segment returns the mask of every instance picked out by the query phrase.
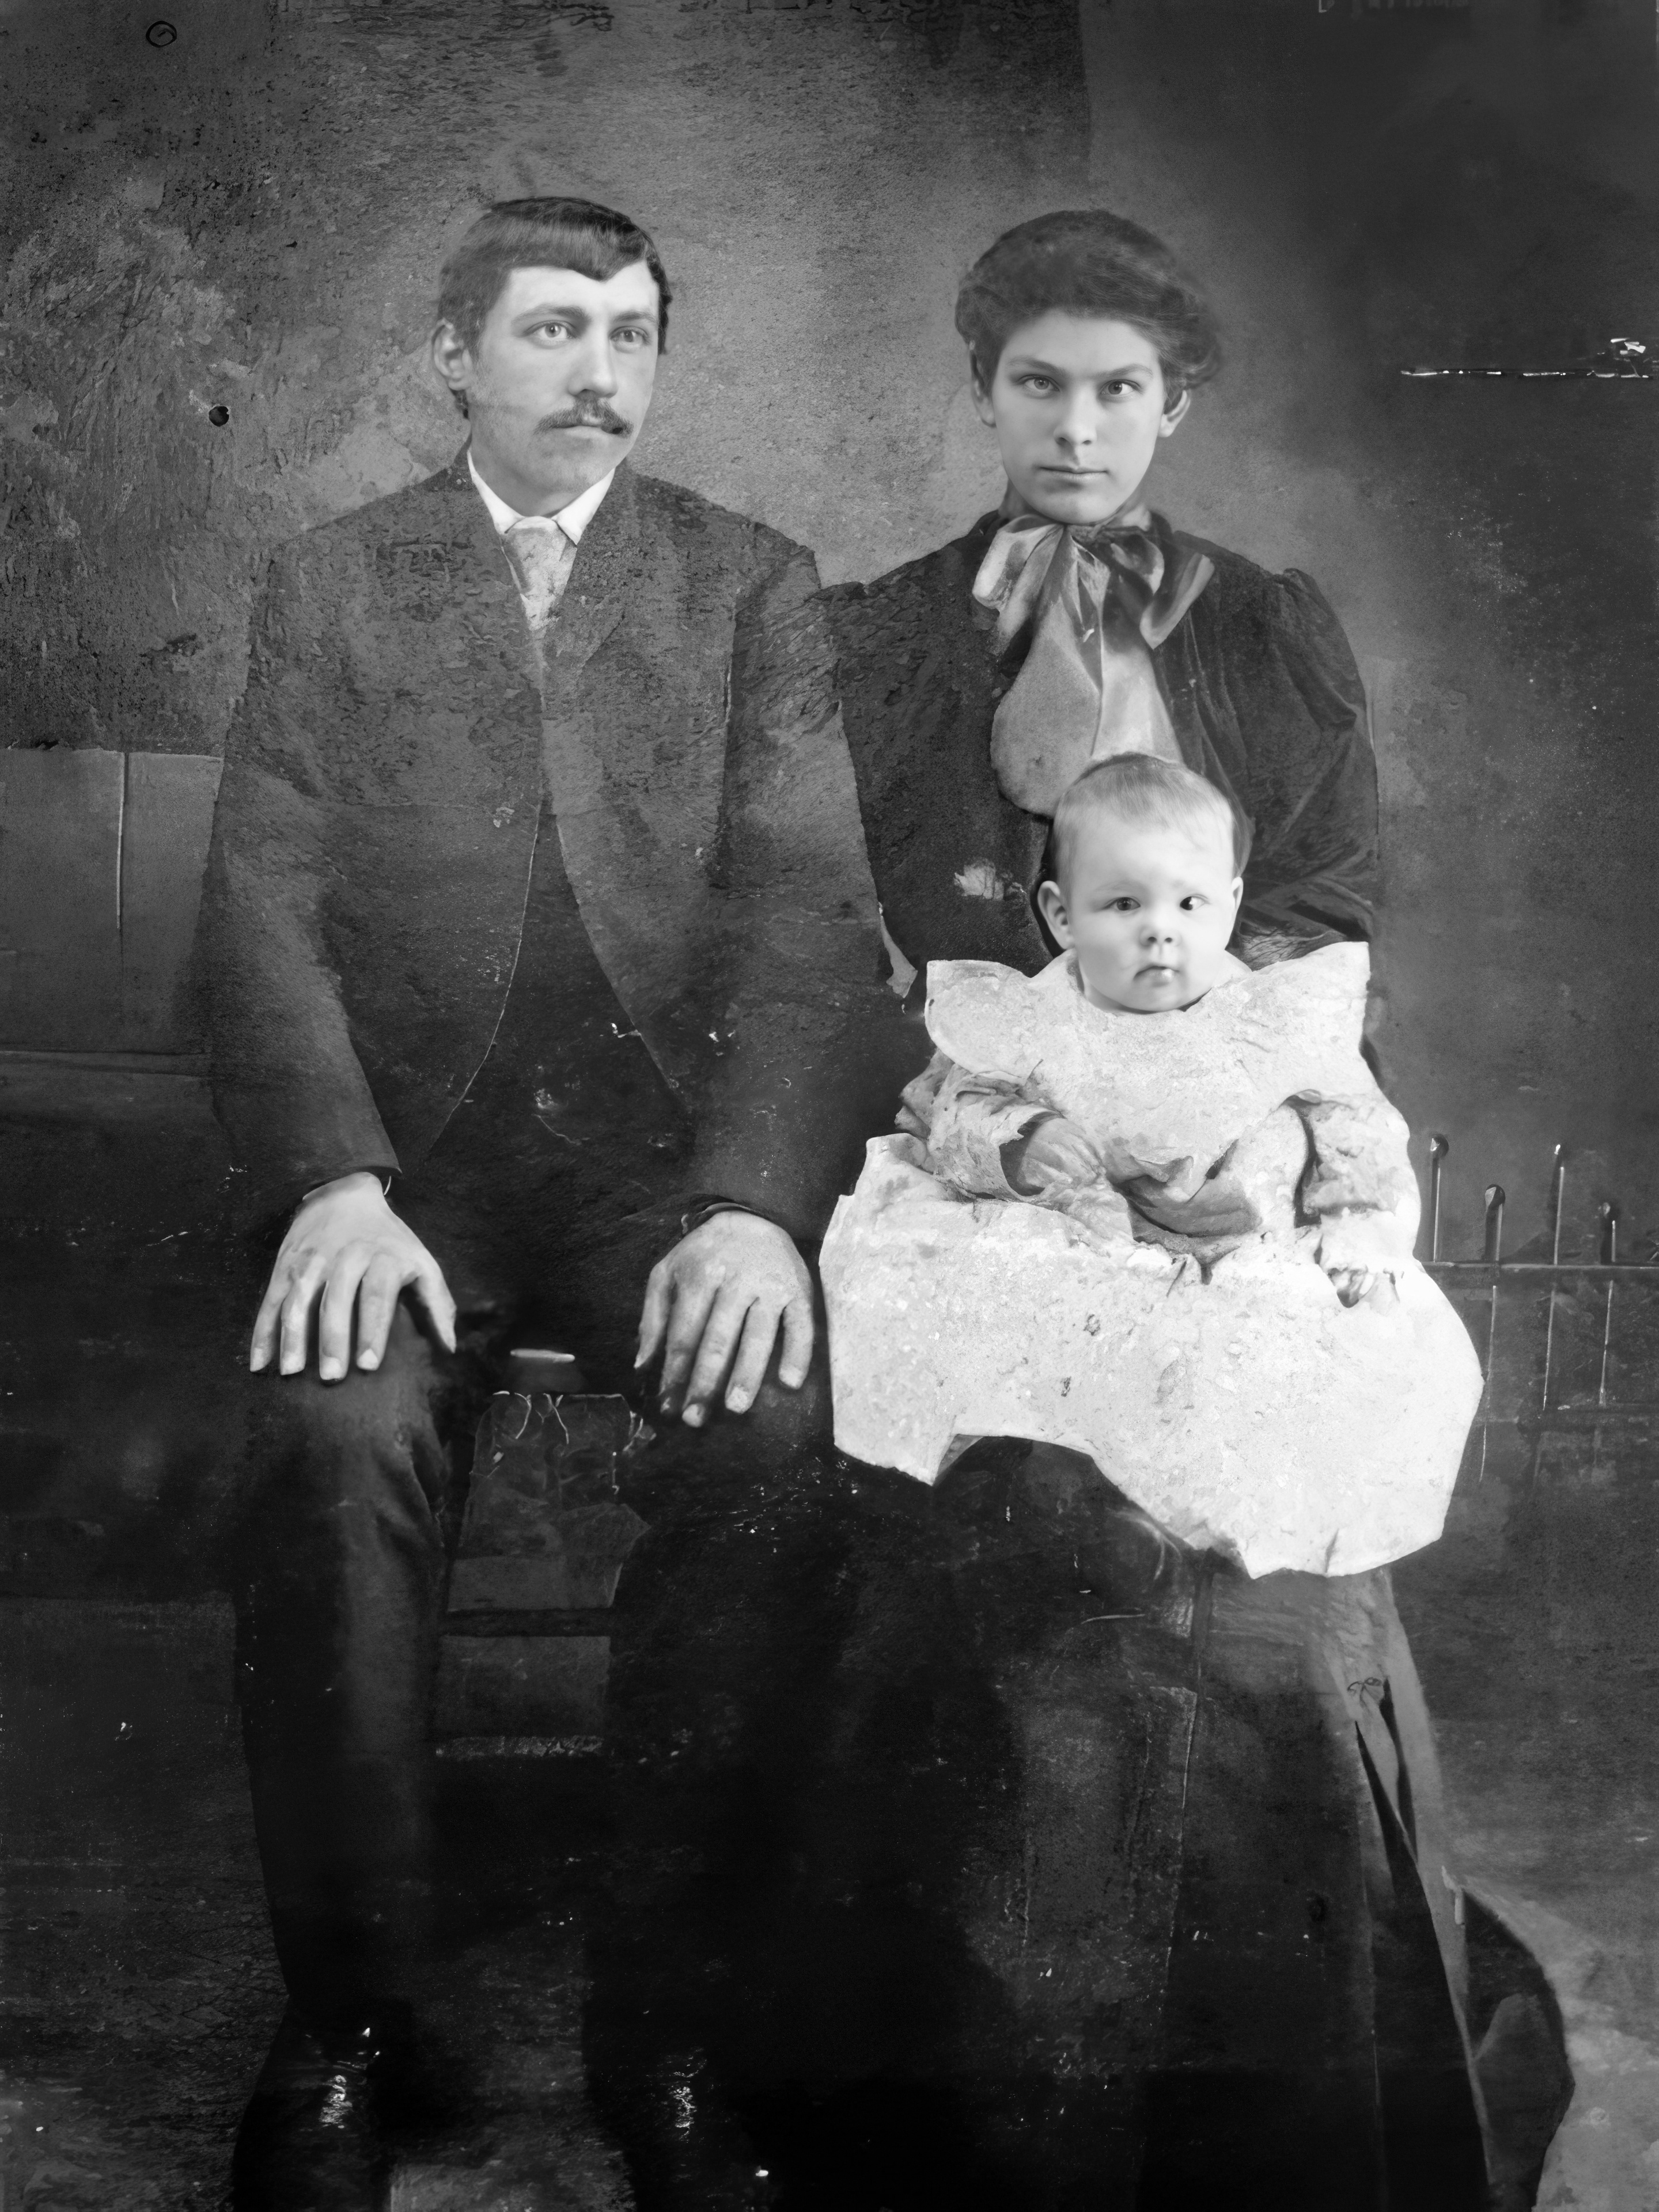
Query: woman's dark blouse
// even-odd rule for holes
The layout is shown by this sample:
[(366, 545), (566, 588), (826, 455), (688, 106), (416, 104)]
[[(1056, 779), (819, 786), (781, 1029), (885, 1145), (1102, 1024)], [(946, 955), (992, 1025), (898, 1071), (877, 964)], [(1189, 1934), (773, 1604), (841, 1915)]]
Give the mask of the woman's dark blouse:
[[(843, 714), (875, 881), (890, 937), (916, 967), (933, 958), (993, 958), (1032, 973), (1052, 956), (1032, 905), (1049, 825), (1003, 797), (989, 761), (993, 716), (1021, 665), (1023, 646), (995, 656), (993, 617), (972, 601), (972, 583), (1000, 520), (991, 514), (960, 539), (868, 585), (840, 586), (828, 594), (837, 633)], [(1216, 573), (1152, 660), (1184, 762), (1233, 797), (1255, 826), (1238, 930), (1243, 945), (1267, 939), (1279, 953), (1370, 935), (1376, 864), (1376, 786), (1363, 687), (1341, 625), (1311, 580), (1295, 570), (1274, 576), (1235, 553), (1172, 532), (1177, 544), (1207, 554)]]

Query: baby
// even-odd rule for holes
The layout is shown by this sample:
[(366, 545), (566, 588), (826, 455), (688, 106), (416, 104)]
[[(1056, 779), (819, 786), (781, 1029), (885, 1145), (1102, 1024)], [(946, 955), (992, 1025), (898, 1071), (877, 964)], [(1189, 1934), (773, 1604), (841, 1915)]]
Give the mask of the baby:
[[(1218, 789), (1186, 768), (1152, 755), (1129, 752), (1092, 763), (1060, 798), (1050, 845), (1056, 878), (1040, 885), (1036, 901), (1053, 938), (1068, 951), (1049, 974), (1103, 1013), (1147, 1016), (1189, 1009), (1218, 985), (1251, 972), (1227, 951), (1239, 907), (1250, 832)], [(1042, 1100), (1040, 1073), (1018, 1086), (955, 1068), (942, 1053), (908, 1091), (900, 1123), (928, 1140), (934, 1170), (968, 1194), (1057, 1200), (1103, 1182), (1117, 1187), (1133, 1204), (1193, 1165), (1138, 1155), (1119, 1130), (1097, 1136)], [(1346, 1304), (1387, 1287), (1410, 1252), (1417, 1225), (1417, 1186), (1407, 1152), (1407, 1131), (1360, 1063), (1349, 1070), (1364, 1087), (1353, 1097), (1295, 1102), (1316, 1158), (1326, 1166), (1305, 1195), (1321, 1231), (1317, 1256)], [(1216, 1236), (1213, 1198), (1196, 1233), (1169, 1232), (1142, 1213), (1133, 1217), (1135, 1233), (1210, 1260), (1262, 1226), (1244, 1182), (1261, 1145), (1255, 1143), (1241, 1167), (1229, 1159), (1235, 1230)], [(1350, 975), (1359, 975), (1363, 951), (1340, 952)], [(1291, 989), (1316, 971), (1291, 970), (1279, 979)]]
[(876, 1140), (854, 1194), (842, 1202), (823, 1252), (839, 1444), (849, 1453), (933, 1480), (968, 1436), (1024, 1435), (1088, 1452), (1114, 1483), (1180, 1536), (1227, 1551), (1254, 1573), (1289, 1566), (1346, 1573), (1387, 1562), (1437, 1535), (1481, 1382), (1462, 1324), (1411, 1256), (1419, 1203), (1402, 1120), (1380, 1093), (1359, 1050), (1369, 970), (1364, 946), (1342, 943), (1253, 971), (1227, 951), (1241, 899), (1246, 838), (1225, 796), (1183, 766), (1130, 753), (1092, 763), (1063, 796), (1054, 820), (1054, 874), (1036, 896), (1061, 955), (1034, 979), (988, 962), (932, 963), (927, 1024), (939, 1052), (905, 1096), (902, 1137)]

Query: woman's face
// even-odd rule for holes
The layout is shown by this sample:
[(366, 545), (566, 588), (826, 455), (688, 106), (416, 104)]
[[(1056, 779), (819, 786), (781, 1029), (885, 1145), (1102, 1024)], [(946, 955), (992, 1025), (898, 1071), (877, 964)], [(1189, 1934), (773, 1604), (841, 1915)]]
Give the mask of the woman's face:
[(995, 430), (1011, 487), (1024, 506), (1053, 520), (1077, 524), (1109, 520), (1134, 503), (1161, 439), (1171, 434), (1187, 412), (1189, 393), (1169, 405), (1157, 349), (1142, 331), (1120, 320), (1051, 311), (1010, 334), (988, 390), (975, 382), (975, 402), (981, 420)]

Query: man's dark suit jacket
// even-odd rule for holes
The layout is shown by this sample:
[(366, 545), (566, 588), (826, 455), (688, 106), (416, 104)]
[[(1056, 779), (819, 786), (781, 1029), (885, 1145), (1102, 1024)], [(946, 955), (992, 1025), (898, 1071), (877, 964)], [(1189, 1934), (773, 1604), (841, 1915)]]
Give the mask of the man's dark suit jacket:
[[(837, 587), (828, 594), (838, 640), (843, 720), (854, 764), (871, 859), (888, 929), (909, 961), (990, 957), (1030, 971), (1053, 955), (1031, 902), (1050, 826), (1004, 798), (989, 760), (993, 716), (1022, 665), (1023, 646), (996, 656), (994, 617), (972, 601), (973, 581), (1000, 521), (992, 513), (959, 539), (864, 586)], [(1152, 660), (1183, 761), (1234, 798), (1255, 826), (1238, 929), (1243, 940), (1269, 939), (1282, 951), (1370, 933), (1376, 863), (1376, 787), (1363, 688), (1342, 629), (1315, 584), (1298, 571), (1276, 576), (1226, 550), (1170, 532), (1177, 544), (1208, 555), (1216, 573)]]
[(208, 870), (200, 946), (210, 1002), (216, 1102), (263, 1216), (347, 1170), (410, 1171), (430, 1150), (487, 1055), (514, 970), (545, 779), (568, 874), (602, 967), (696, 1130), (684, 1194), (741, 1200), (805, 1237), (817, 1235), (868, 1134), (892, 1109), (858, 1096), (869, 1037), (895, 1018), (849, 764), (835, 710), (829, 641), (812, 556), (772, 530), (623, 465), (583, 536), (540, 672), (509, 564), (462, 456), (441, 474), (304, 535), (276, 553), (256, 624), (248, 684), (230, 733)]

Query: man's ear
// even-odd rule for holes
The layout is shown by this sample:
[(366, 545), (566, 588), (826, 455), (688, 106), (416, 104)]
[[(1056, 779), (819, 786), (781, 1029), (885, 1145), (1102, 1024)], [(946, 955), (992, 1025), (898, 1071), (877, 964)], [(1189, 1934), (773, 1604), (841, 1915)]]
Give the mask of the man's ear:
[(1056, 882), (1050, 880), (1040, 884), (1036, 894), (1036, 902), (1050, 933), (1063, 949), (1070, 949), (1073, 941), (1071, 927), (1062, 892)]
[(472, 368), (471, 351), (450, 323), (443, 322), (435, 327), (430, 343), (430, 356), (435, 373), (454, 395), (464, 397)]
[(1158, 434), (1159, 437), (1167, 437), (1172, 434), (1184, 419), (1190, 407), (1192, 397), (1191, 389), (1182, 389), (1178, 398), (1164, 412), (1160, 421)]

